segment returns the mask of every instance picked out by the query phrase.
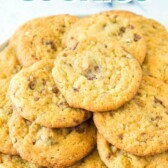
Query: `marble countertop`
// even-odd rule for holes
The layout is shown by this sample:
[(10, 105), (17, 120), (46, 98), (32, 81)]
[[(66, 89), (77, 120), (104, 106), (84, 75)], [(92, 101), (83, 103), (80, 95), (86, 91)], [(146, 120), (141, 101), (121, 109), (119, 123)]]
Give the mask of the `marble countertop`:
[(132, 11), (150, 18), (153, 18), (165, 25), (168, 29), (168, 0), (149, 0), (149, 2), (143, 4), (139, 4), (134, 0), (134, 3), (124, 4), (119, 4), (118, 2), (114, 2), (113, 5), (110, 3), (97, 3), (93, 0), (86, 3), (82, 2), (79, 0), (75, 0), (75, 2), (66, 2), (63, 0), (0, 0), (0, 44), (10, 38), (10, 37), (19, 26), (28, 20), (29, 20), (36, 17), (43, 16), (59, 14), (63, 14), (67, 13), (72, 14), (78, 16), (91, 14), (107, 10), (120, 9)]

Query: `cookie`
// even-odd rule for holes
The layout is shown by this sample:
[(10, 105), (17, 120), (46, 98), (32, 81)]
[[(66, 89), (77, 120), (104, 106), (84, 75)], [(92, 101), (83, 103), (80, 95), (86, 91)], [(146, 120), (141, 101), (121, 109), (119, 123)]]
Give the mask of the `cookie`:
[(21, 69), (21, 66), (20, 66), (15, 53), (14, 49), (10, 47), (6, 47), (1, 53), (0, 51), (0, 80), (2, 79), (9, 78), (19, 70)]
[(72, 127), (78, 125), (83, 122), (90, 118), (92, 113), (85, 110), (80, 109), (76, 109), (69, 107), (64, 97), (60, 92), (55, 85), (52, 75), (52, 71), (54, 60), (42, 60), (24, 69), (14, 76), (10, 83), (9, 93), (12, 103), (15, 107), (22, 117), (26, 118), (27, 120), (34, 121), (39, 124), (44, 126), (53, 128)]
[(149, 19), (139, 15), (137, 15), (131, 12), (125, 11), (112, 11), (108, 12), (104, 12), (106, 13), (114, 15), (114, 13), (116, 14), (120, 13), (119, 14), (127, 18), (132, 22), (133, 21), (140, 29), (146, 41), (147, 48), (147, 52), (143, 65), (143, 71), (147, 74), (151, 76), (161, 80), (167, 83), (168, 83), (168, 54), (167, 56), (168, 50), (168, 34), (166, 28), (158, 22), (152, 19)]
[[(152, 41), (145, 60), (143, 66), (143, 71), (147, 74), (151, 76), (161, 80), (165, 82), (166, 83), (168, 83), (168, 46), (168, 33), (166, 32), (167, 33), (158, 34), (158, 37), (153, 38), (151, 41)], [(153, 42), (154, 41), (156, 42)]]
[(3, 168), (43, 168), (40, 166), (38, 166), (32, 163), (26, 161), (22, 159), (18, 156), (5, 155), (5, 154), (0, 153), (0, 167)]
[(138, 92), (136, 96), (129, 102), (122, 107), (115, 111), (111, 111), (104, 113), (94, 113), (94, 119), (95, 123), (99, 131), (110, 143), (114, 145), (118, 148), (130, 153), (141, 156), (152, 155), (160, 153), (168, 150), (168, 101), (167, 97), (168, 93), (168, 85), (161, 81), (154, 78), (148, 76), (144, 76), (142, 83)]
[(128, 153), (116, 148), (116, 147), (112, 145), (107, 141), (105, 139), (102, 135), (98, 134), (97, 141), (98, 150), (101, 158), (107, 166), (109, 168), (166, 168), (168, 164), (168, 158), (167, 160), (168, 154), (167, 152), (153, 156), (149, 156), (143, 157), (136, 156)]
[(39, 125), (34, 122), (30, 122), (24, 119), (14, 110), (14, 112), (9, 123), (10, 136), (11, 136), (13, 144), (23, 159), (27, 160), (39, 165), (44, 166), (56, 168), (60, 168), (73, 165), (76, 162), (80, 160), (87, 155), (94, 149), (96, 142), (96, 129), (91, 120), (88, 121), (76, 127), (70, 128), (50, 129), (52, 128), (43, 127)]
[(139, 87), (141, 80), (141, 68), (138, 62), (132, 55), (128, 53), (126, 49), (115, 44), (108, 40), (92, 38), (88, 39), (81, 42), (77, 43), (76, 47), (72, 49), (67, 49), (58, 55), (55, 61), (55, 65), (52, 72), (55, 81), (58, 87), (61, 92), (65, 97), (69, 105), (76, 108), (82, 108), (91, 111), (96, 112), (100, 112), (117, 109), (128, 101), (133, 98)]
[(8, 154), (16, 155), (17, 153), (15, 149), (13, 147), (12, 142), (9, 136), (9, 130), (7, 124), (10, 117), (12, 113), (12, 107), (8, 95), (7, 97), (7, 92), (9, 84), (9, 80), (5, 79), (1, 79), (0, 82), (0, 152), (2, 152)]
[(7, 124), (10, 117), (12, 113), (12, 107), (9, 98), (8, 93), (7, 95), (10, 80), (13, 75), (21, 68), (15, 55), (12, 48), (6, 47), (0, 54), (0, 152), (7, 154), (9, 154), (16, 155), (17, 153), (12, 144), (12, 142), (9, 136), (9, 132)]
[(103, 38), (108, 39), (114, 42), (115, 41), (125, 48), (128, 51), (138, 60), (141, 65), (146, 55), (146, 43), (144, 38), (142, 34), (138, 28), (134, 23), (135, 22), (130, 22), (124, 15), (120, 15), (120, 13), (111, 12), (110, 14), (106, 12), (107, 13), (102, 13), (89, 16), (77, 21), (65, 35), (63, 41), (65, 47), (72, 48), (76, 45), (76, 43), (86, 39), (89, 37), (93, 37), (100, 38), (105, 37)]
[(64, 34), (71, 26), (74, 23), (78, 20), (76, 17), (68, 15), (55, 15), (57, 16), (52, 16), (39, 18), (31, 20), (26, 23), (19, 28), (15, 33), (11, 39), (9, 45), (15, 48), (16, 48), (16, 52), (19, 60), (22, 65), (26, 67), (31, 65), (36, 62), (42, 59), (54, 59), (59, 51), (63, 49), (62, 44), (62, 39), (64, 35)]
[(107, 168), (101, 160), (98, 153), (97, 149), (95, 149), (92, 153), (87, 156), (80, 161), (74, 165), (68, 168)]

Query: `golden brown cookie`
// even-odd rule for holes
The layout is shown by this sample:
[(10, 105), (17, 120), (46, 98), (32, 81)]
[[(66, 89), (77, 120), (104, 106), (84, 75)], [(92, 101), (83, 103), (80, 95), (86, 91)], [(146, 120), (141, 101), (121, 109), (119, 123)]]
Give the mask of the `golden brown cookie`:
[(133, 98), (139, 87), (141, 80), (141, 68), (138, 62), (132, 55), (128, 53), (126, 49), (115, 44), (108, 40), (91, 38), (77, 43), (76, 47), (72, 49), (67, 49), (58, 55), (55, 61), (55, 66), (52, 73), (55, 81), (58, 87), (61, 92), (65, 97), (69, 105), (76, 108), (82, 108), (91, 111), (96, 112), (100, 112), (117, 109), (128, 101)]
[(94, 151), (87, 156), (77, 163), (70, 167), (67, 168), (107, 168), (101, 160), (98, 153), (97, 149), (94, 150)]
[(65, 32), (70, 28), (72, 24), (76, 22), (77, 18), (73, 16), (67, 15), (55, 15), (57, 16), (52, 16), (39, 18), (28, 21), (17, 30), (11, 39), (9, 45), (14, 47), (16, 50), (17, 55), (20, 62), (23, 66), (29, 66), (34, 63), (42, 59), (54, 59), (59, 51), (63, 49), (62, 44), (62, 39), (64, 35)]
[(141, 156), (152, 155), (160, 153), (168, 150), (168, 101), (167, 97), (168, 93), (168, 85), (161, 81), (154, 78), (148, 76), (144, 76), (142, 83), (138, 92), (136, 96), (129, 102), (122, 107), (117, 110), (104, 113), (94, 113), (94, 119), (95, 123), (99, 131), (110, 143), (114, 145), (118, 148), (133, 154)]
[(52, 129), (45, 127), (39, 125), (34, 122), (30, 122), (24, 119), (15, 111), (14, 112), (9, 122), (9, 126), (10, 134), (14, 146), (23, 159), (27, 160), (39, 165), (56, 168), (60, 168), (73, 165), (76, 162), (80, 160), (87, 155), (94, 149), (96, 142), (96, 129), (91, 120), (88, 121), (76, 127), (68, 128)]
[(35, 165), (35, 164), (28, 162), (22, 159), (18, 156), (5, 155), (5, 154), (0, 153), (0, 168), (43, 168), (43, 167)]
[[(144, 62), (143, 67), (143, 71), (151, 76), (161, 80), (167, 83), (168, 83), (168, 33), (166, 32), (167, 33), (162, 33), (158, 34), (158, 37), (153, 38), (150, 43), (150, 47), (147, 53), (147, 56)], [(153, 42), (154, 41), (156, 42)]]
[(2, 51), (0, 53), (0, 79), (9, 78), (19, 70), (21, 69), (21, 66), (20, 66), (16, 56), (16, 54), (13, 48), (9, 47), (7, 47)]
[(146, 55), (146, 44), (145, 39), (140, 31), (134, 22), (132, 22), (122, 14), (113, 12), (109, 13), (108, 12), (104, 12), (104, 13), (97, 14), (86, 17), (76, 22), (66, 34), (63, 40), (65, 47), (72, 48), (79, 42), (83, 40), (85, 40), (89, 37), (103, 38), (108, 39), (114, 42), (115, 41), (125, 48), (128, 51), (138, 60), (141, 65)]
[(5, 154), (10, 154), (14, 155), (18, 153), (16, 151), (13, 147), (12, 142), (9, 136), (8, 123), (9, 118), (10, 118), (13, 111), (12, 108), (9, 98), (7, 94), (9, 84), (10, 80), (8, 79), (0, 79), (0, 152), (7, 153)]
[(12, 103), (15, 107), (22, 117), (26, 118), (27, 120), (34, 121), (39, 124), (44, 126), (53, 128), (72, 127), (78, 125), (83, 122), (90, 118), (92, 114), (86, 110), (70, 108), (64, 97), (57, 88), (53, 79), (52, 75), (52, 71), (54, 60), (42, 60), (29, 67), (25, 68), (12, 78), (10, 85), (9, 92)]
[(101, 158), (107, 166), (109, 168), (167, 168), (168, 162), (168, 153), (166, 152), (153, 156), (141, 157), (133, 155), (116, 148), (116, 147), (112, 145), (107, 141), (105, 139), (102, 135), (98, 134), (97, 141), (98, 150)]
[(168, 34), (166, 28), (158, 22), (152, 19), (149, 19), (139, 15), (137, 15), (131, 12), (125, 11), (112, 11), (108, 12), (104, 12), (104, 13), (108, 13), (110, 15), (118, 14), (127, 18), (132, 22), (134, 22), (140, 29), (142, 33), (145, 38), (147, 47), (147, 52), (144, 63), (143, 64), (143, 71), (147, 74), (151, 76), (159, 79), (167, 83), (168, 83), (168, 46)]
[(12, 108), (9, 98), (7, 91), (8, 92), (9, 83), (11, 78), (20, 68), (20, 66), (18, 62), (15, 54), (13, 49), (9, 47), (6, 47), (0, 54), (0, 152), (2, 152), (6, 154), (10, 154), (15, 155), (17, 154), (16, 150), (14, 149), (10, 138), (9, 136), (9, 132), (7, 124), (10, 117), (13, 111)]

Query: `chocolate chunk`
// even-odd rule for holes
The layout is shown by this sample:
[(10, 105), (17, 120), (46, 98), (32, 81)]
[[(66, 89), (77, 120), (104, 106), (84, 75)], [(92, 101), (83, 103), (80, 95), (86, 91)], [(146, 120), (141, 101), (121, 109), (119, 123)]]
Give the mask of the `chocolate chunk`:
[(105, 158), (110, 159), (111, 157), (111, 153), (108, 153), (107, 157)]
[(154, 121), (158, 120), (162, 120), (163, 117), (161, 116), (157, 116), (155, 117), (151, 117), (151, 120)]
[(163, 117), (161, 116), (156, 116), (157, 121), (158, 120), (162, 120)]
[(57, 106), (60, 107), (64, 105), (64, 102), (61, 102), (57, 103)]
[(100, 72), (100, 67), (99, 66), (95, 66), (94, 69), (96, 72)]
[(79, 88), (77, 88), (73, 87), (73, 91), (75, 92), (79, 92)]
[(57, 87), (53, 87), (52, 90), (53, 93), (57, 94), (59, 91)]
[(123, 134), (119, 134), (121, 135), (118, 135), (118, 137), (121, 141), (123, 138)]
[(89, 80), (92, 80), (96, 78), (96, 75), (94, 74), (93, 73), (91, 70), (87, 70), (87, 71), (84, 76)]
[(105, 43), (104, 47), (107, 48), (108, 47)]
[(17, 139), (15, 137), (13, 143), (17, 143)]
[(158, 103), (164, 107), (165, 109), (165, 106), (162, 101), (155, 97), (154, 98), (154, 103), (158, 104), (156, 103)]
[(62, 56), (64, 57), (67, 57), (67, 54), (65, 53), (64, 52)]
[(31, 81), (28, 85), (28, 87), (32, 90), (36, 89), (35, 88), (35, 81)]
[(121, 33), (125, 33), (126, 29), (125, 27), (121, 27), (120, 30)]
[(40, 98), (38, 97), (34, 97), (34, 101), (38, 101)]
[(32, 141), (32, 144), (35, 145), (36, 144), (36, 140)]
[(128, 28), (133, 29), (134, 29), (134, 26), (132, 25), (128, 25)]
[(46, 84), (46, 80), (44, 79), (42, 79), (42, 85), (45, 86)]
[(144, 107), (145, 105), (143, 101), (139, 99), (135, 99), (135, 103), (140, 107)]
[(134, 41), (136, 42), (140, 40), (141, 38), (142, 37), (137, 34), (134, 34)]
[(70, 39), (73, 40), (74, 40), (74, 39), (73, 35)]
[(56, 47), (53, 41), (44, 41), (44, 39), (42, 43), (45, 45), (50, 46), (51, 49), (55, 51), (56, 51)]

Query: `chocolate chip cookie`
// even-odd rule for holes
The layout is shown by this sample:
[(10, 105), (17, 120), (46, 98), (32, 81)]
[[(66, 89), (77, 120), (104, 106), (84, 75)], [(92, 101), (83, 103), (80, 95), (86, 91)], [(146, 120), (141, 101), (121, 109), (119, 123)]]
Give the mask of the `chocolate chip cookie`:
[(97, 141), (98, 150), (101, 158), (107, 166), (109, 168), (166, 168), (168, 164), (168, 159), (167, 161), (168, 153), (166, 152), (153, 156), (151, 156), (141, 157), (130, 154), (119, 149), (118, 149), (107, 141), (105, 139), (102, 135), (98, 134)]
[(34, 121), (39, 124), (44, 126), (53, 128), (72, 127), (78, 125), (83, 122), (90, 118), (92, 114), (86, 110), (70, 108), (64, 97), (60, 92), (56, 86), (52, 76), (52, 71), (54, 60), (42, 60), (29, 67), (25, 68), (13, 77), (10, 83), (9, 93), (13, 106), (15, 107), (22, 117), (26, 118), (27, 120)]
[(137, 60), (123, 47), (118, 46), (117, 44), (105, 39), (90, 38), (90, 39), (85, 40), (77, 43), (73, 49), (67, 49), (58, 55), (55, 61), (55, 65), (52, 72), (55, 81), (57, 86), (61, 92), (64, 96), (70, 106), (77, 108), (82, 108), (90, 111), (97, 112), (101, 112), (109, 110), (113, 110), (118, 108), (133, 98), (139, 87), (141, 80), (141, 68)]
[(78, 18), (74, 16), (66, 15), (55, 15), (57, 16), (52, 16), (39, 18), (28, 21), (17, 30), (11, 39), (9, 45), (15, 48), (16, 50), (17, 56), (20, 62), (23, 66), (29, 66), (38, 61), (42, 59), (54, 59), (59, 51), (63, 49), (62, 44), (62, 39), (64, 35), (64, 34), (71, 26), (74, 23), (78, 20)]
[(107, 11), (103, 13), (97, 14), (86, 17), (76, 22), (66, 34), (63, 40), (65, 47), (72, 48), (79, 42), (88, 38), (89, 37), (103, 38), (108, 39), (112, 41), (116, 41), (118, 43), (122, 46), (129, 52), (138, 60), (141, 65), (146, 55), (146, 44), (145, 39), (142, 34), (141, 32), (133, 21), (131, 21), (123, 15), (118, 12), (119, 13), (111, 12), (110, 15)]
[(104, 113), (94, 113), (94, 119), (95, 123), (99, 131), (110, 143), (114, 145), (118, 148), (133, 154), (141, 156), (152, 155), (160, 153), (166, 151), (168, 148), (168, 101), (167, 97), (168, 93), (168, 85), (161, 81), (157, 79), (148, 76), (144, 76), (141, 86), (136, 96), (129, 102), (122, 107), (117, 110)]
[(15, 109), (11, 119), (9, 122), (9, 126), (10, 134), (14, 146), (23, 159), (27, 160), (39, 165), (43, 166), (56, 168), (60, 168), (73, 165), (76, 162), (80, 160), (90, 153), (94, 149), (96, 142), (96, 129), (91, 120), (88, 121), (78, 126), (71, 128), (66, 128), (54, 129), (43, 127), (39, 125), (34, 122), (30, 122), (22, 118)]

